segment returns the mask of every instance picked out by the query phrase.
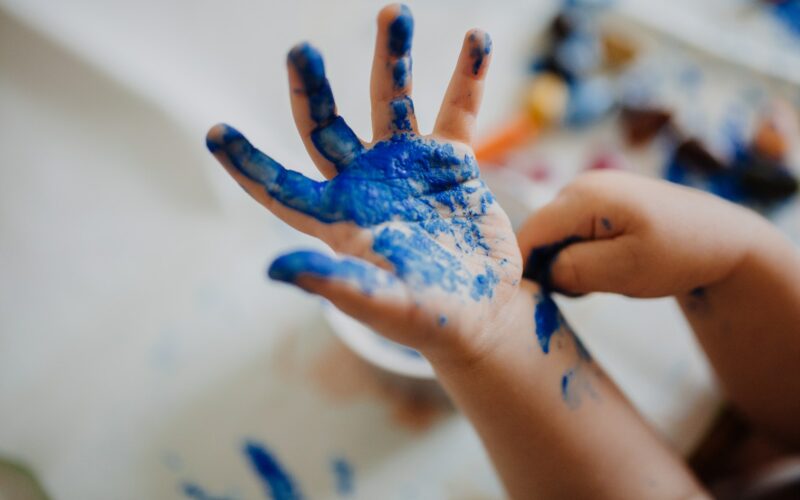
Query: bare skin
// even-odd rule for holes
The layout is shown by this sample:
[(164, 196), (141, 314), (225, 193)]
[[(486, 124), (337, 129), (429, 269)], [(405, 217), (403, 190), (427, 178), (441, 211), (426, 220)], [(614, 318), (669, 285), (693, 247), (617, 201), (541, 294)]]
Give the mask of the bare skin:
[(761, 428), (786, 445), (800, 447), (800, 312), (800, 255), (795, 247), (766, 220), (746, 209), (698, 191), (622, 173), (608, 172), (583, 175), (562, 191), (554, 201), (531, 217), (518, 234), (523, 255), (533, 248), (574, 235), (587, 239), (561, 250), (551, 269), (554, 286), (573, 293), (612, 292), (637, 297), (675, 296), (713, 366), (728, 397)]
[[(329, 181), (320, 183), (299, 177), (251, 146), (244, 137), (223, 124), (208, 132), (208, 146), (235, 180), (257, 201), (294, 228), (321, 239), (340, 255), (334, 257), (301, 251), (279, 258), (270, 269), (271, 276), (321, 296), (389, 338), (418, 349), (430, 360), (445, 388), (478, 430), (511, 498), (683, 498), (705, 495), (680, 458), (660, 440), (585, 351), (555, 308), (532, 281), (522, 280), (522, 256), (503, 208), (484, 195), (488, 191), (477, 176), (464, 175), (432, 193), (419, 187), (428, 179), (422, 174), (435, 166), (414, 164), (424, 172), (407, 172), (384, 179), (369, 177), (390, 159), (377, 154), (389, 146), (454, 152), (451, 167), (467, 173), (475, 158), (470, 147), (490, 54), (490, 40), (479, 30), (468, 31), (432, 135), (419, 135), (412, 109), (400, 133), (395, 105), (400, 98), (410, 104), (411, 75), (397, 83), (397, 66), (410, 56), (403, 44), (390, 41), (407, 27), (407, 10), (393, 4), (380, 11), (371, 85), (373, 140), (335, 145), (334, 152), (359, 150), (340, 165), (332, 164), (329, 146), (312, 140), (322, 129), (337, 121), (335, 106), (320, 111), (319, 75), (310, 83), (303, 73), (317, 54), (301, 46), (292, 51), (306, 55), (288, 66), (294, 121), (314, 162)], [(358, 218), (340, 221), (333, 216), (350, 209), (355, 195), (338, 197), (335, 205), (325, 196), (345, 185), (369, 194), (390, 185), (409, 195), (385, 210), (398, 210), (374, 223)], [(440, 280), (424, 281), (415, 270), (431, 251), (443, 257), (459, 284), (448, 288)], [(387, 229), (418, 236), (426, 252), (405, 259), (417, 247), (401, 241), (387, 250), (377, 243)], [(469, 193), (456, 210), (437, 201), (443, 192)], [(421, 221), (407, 215), (408, 207), (429, 210)], [(535, 320), (536, 310), (551, 312), (539, 329)], [(432, 222), (448, 229), (440, 233), (426, 229)], [(488, 282), (484, 290), (464, 284)], [(369, 198), (378, 207), (384, 198)], [(438, 270), (439, 261), (426, 264)]]

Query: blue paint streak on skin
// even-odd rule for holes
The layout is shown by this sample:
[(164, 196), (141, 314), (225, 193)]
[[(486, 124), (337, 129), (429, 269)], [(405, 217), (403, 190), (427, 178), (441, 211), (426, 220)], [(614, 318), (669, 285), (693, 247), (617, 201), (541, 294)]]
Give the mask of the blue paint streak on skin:
[(303, 84), (303, 89), (308, 99), (310, 117), (318, 125), (311, 133), (312, 142), (320, 153), (340, 170), (349, 163), (363, 150), (363, 146), (355, 134), (340, 116), (336, 115), (336, 108), (330, 85), (325, 75), (324, 62), (319, 52), (308, 43), (303, 43), (292, 49), (289, 53), (288, 58), (299, 74)]
[(254, 470), (263, 482), (267, 495), (274, 500), (300, 500), (302, 495), (296, 486), (292, 477), (285, 471), (281, 465), (269, 451), (262, 445), (253, 441), (246, 441), (244, 449), (244, 453), (249, 460)]
[(335, 478), (337, 493), (341, 495), (349, 495), (353, 493), (354, 489), (354, 471), (352, 466), (344, 457), (336, 457), (331, 462), (331, 468)]
[(440, 315), (438, 318), (438, 323), (440, 327), (444, 327), (447, 323), (448, 320), (446, 316), (444, 315)]
[(550, 347), (550, 340), (553, 335), (560, 330), (562, 323), (560, 314), (556, 304), (548, 294), (539, 294), (536, 298), (536, 303), (534, 316), (537, 338), (544, 354), (548, 354)]
[[(332, 180), (321, 182), (311, 180), (299, 173), (285, 169), (276, 162), (256, 149), (235, 129), (227, 127), (220, 137), (209, 142), (209, 149), (226, 154), (230, 163), (248, 178), (263, 185), (266, 192), (279, 203), (326, 223), (349, 222), (374, 231), (373, 251), (393, 264), (397, 274), (413, 286), (437, 286), (448, 292), (463, 290), (470, 292), (476, 276), (462, 265), (461, 260), (437, 241), (440, 236), (452, 237), (458, 250), (464, 253), (490, 254), (490, 246), (481, 233), (478, 223), (494, 203), (494, 198), (480, 179), (477, 163), (471, 155), (457, 153), (452, 145), (415, 137), (410, 134), (398, 134), (373, 146), (359, 155)], [(402, 229), (380, 226), (393, 221), (405, 223)], [(495, 281), (487, 272), (482, 275), (492, 287)], [(482, 291), (480, 297), (490, 295)]]
[(559, 242), (534, 248), (531, 251), (527, 259), (523, 273), (523, 278), (529, 279), (538, 283), (545, 294), (555, 291), (567, 295), (572, 295), (555, 287), (552, 282), (552, 267), (559, 253), (565, 248), (575, 243), (583, 241), (582, 238), (576, 235), (572, 235)]
[(320, 153), (324, 157), (337, 166), (337, 170), (340, 171), (352, 162), (364, 149), (359, 139), (342, 118), (337, 116), (329, 124), (324, 127), (319, 127), (312, 131), (310, 135), (312, 142)]
[(601, 217), (601, 223), (606, 231), (610, 231), (614, 228), (611, 222), (608, 218), (603, 217), (602, 219)]
[(325, 74), (324, 62), (319, 52), (307, 42), (297, 46), (290, 51), (288, 57), (290, 63), (294, 66), (301, 78), (304, 88), (309, 100), (309, 107), (312, 119), (319, 125), (324, 125), (335, 116), (335, 105), (331, 89)]
[(391, 54), (399, 57), (404, 55), (410, 51), (414, 28), (414, 22), (409, 8), (405, 5), (401, 5), (399, 14), (395, 20), (389, 25), (389, 49)]
[(485, 57), (491, 53), (492, 47), (492, 41), (488, 33), (484, 35), (482, 43), (479, 42), (475, 33), (469, 34), (469, 40), (472, 45), (470, 52), (470, 56), (473, 60), (472, 71), (473, 75), (477, 75), (482, 67)]
[[(313, 251), (298, 251), (278, 257), (269, 267), (268, 276), (275, 280), (290, 283), (294, 283), (300, 275), (304, 275), (355, 282), (364, 294), (370, 295), (381, 285), (386, 284), (380, 280), (378, 269), (352, 259), (335, 259), (327, 255)], [(393, 279), (391, 275), (383, 274), (387, 279)]]
[(411, 122), (409, 117), (413, 112), (413, 103), (409, 97), (403, 97), (398, 99), (393, 100), (390, 104), (394, 117), (392, 121), (392, 125), (395, 131), (400, 132), (408, 132), (412, 130)]
[(395, 62), (392, 75), (395, 88), (401, 89), (407, 85), (408, 77), (411, 72), (412, 61), (410, 57), (404, 57), (399, 59)]
[(575, 374), (574, 370), (570, 369), (562, 376), (561, 387), (562, 397), (566, 402), (569, 389), (569, 385), (570, 381), (574, 378)]

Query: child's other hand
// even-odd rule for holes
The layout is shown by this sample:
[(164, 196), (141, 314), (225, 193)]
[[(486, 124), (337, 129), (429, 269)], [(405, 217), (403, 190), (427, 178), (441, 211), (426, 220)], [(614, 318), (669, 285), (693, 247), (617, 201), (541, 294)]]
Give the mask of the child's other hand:
[(288, 65), (291, 102), (295, 121), (312, 160), (328, 181), (317, 181), (285, 168), (250, 144), (239, 132), (226, 125), (217, 125), (208, 132), (208, 147), (242, 187), (275, 215), (302, 232), (316, 236), (347, 257), (334, 257), (314, 251), (300, 251), (281, 256), (270, 266), (269, 275), (325, 297), (347, 313), (397, 341), (431, 354), (431, 350), (476, 355), (494, 319), (500, 316), (519, 284), (522, 262), (510, 223), (482, 180), (470, 146), (491, 50), (490, 37), (476, 29), (468, 32), (431, 136), (419, 134), (411, 97), (411, 41), (414, 23), (407, 7), (394, 5), (384, 8), (378, 16), (378, 32), (371, 79), (373, 138), (369, 143), (359, 139), (338, 114), (319, 52), (308, 44), (300, 44), (289, 52)]
[[(763, 222), (749, 211), (700, 191), (620, 172), (586, 173), (571, 183), (551, 202), (528, 219), (518, 234), (522, 255), (526, 258), (525, 275), (545, 281), (549, 280), (552, 287), (565, 293), (580, 294), (598, 291), (619, 293), (637, 297), (655, 297), (679, 294), (718, 282), (728, 276), (751, 248), (751, 243)], [(568, 243), (558, 252), (560, 242)]]

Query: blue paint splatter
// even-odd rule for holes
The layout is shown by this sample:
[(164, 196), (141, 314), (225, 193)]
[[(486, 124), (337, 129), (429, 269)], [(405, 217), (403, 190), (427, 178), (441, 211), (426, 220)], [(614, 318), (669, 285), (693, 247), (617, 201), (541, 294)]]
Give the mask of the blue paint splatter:
[(486, 266), (485, 273), (475, 276), (472, 288), (471, 295), (474, 300), (479, 301), (483, 297), (492, 298), (494, 289), (500, 280), (499, 276), (495, 273), (491, 267)]
[(401, 5), (399, 14), (395, 20), (390, 24), (388, 33), (389, 37), (389, 49), (391, 54), (397, 56), (402, 56), (410, 51), (414, 28), (414, 22), (409, 8), (405, 5)]
[(186, 497), (196, 500), (232, 500), (231, 497), (213, 495), (208, 493), (200, 486), (194, 483), (188, 482), (184, 482), (181, 487), (181, 490)]
[(556, 304), (548, 294), (538, 294), (536, 297), (536, 303), (534, 315), (537, 336), (539, 344), (544, 354), (548, 354), (550, 347), (550, 339), (561, 327), (561, 317)]
[(302, 495), (296, 486), (293, 479), (283, 468), (273, 455), (262, 445), (254, 441), (246, 441), (244, 448), (244, 452), (254, 470), (262, 481), (264, 485), (267, 495), (274, 500), (300, 500)]
[(611, 221), (607, 218), (603, 217), (602, 219), (601, 217), (601, 223), (605, 230), (610, 232), (613, 228)]
[(438, 324), (441, 328), (442, 327), (446, 325), (448, 320), (446, 316), (444, 315), (439, 315), (438, 320)]
[(349, 495), (353, 493), (354, 489), (354, 471), (352, 466), (344, 457), (336, 457), (331, 462), (331, 468), (335, 478), (336, 488), (337, 493), (341, 495)]

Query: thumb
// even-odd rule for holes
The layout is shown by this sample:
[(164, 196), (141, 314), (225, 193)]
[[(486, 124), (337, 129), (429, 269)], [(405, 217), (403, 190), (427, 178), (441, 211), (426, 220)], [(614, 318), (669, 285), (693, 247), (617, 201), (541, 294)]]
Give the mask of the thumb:
[(637, 271), (639, 266), (634, 248), (635, 238), (624, 235), (613, 239), (581, 241), (565, 247), (555, 255), (550, 263), (549, 277), (552, 289), (578, 295), (594, 292), (610, 292), (633, 296), (642, 296), (642, 284)]

